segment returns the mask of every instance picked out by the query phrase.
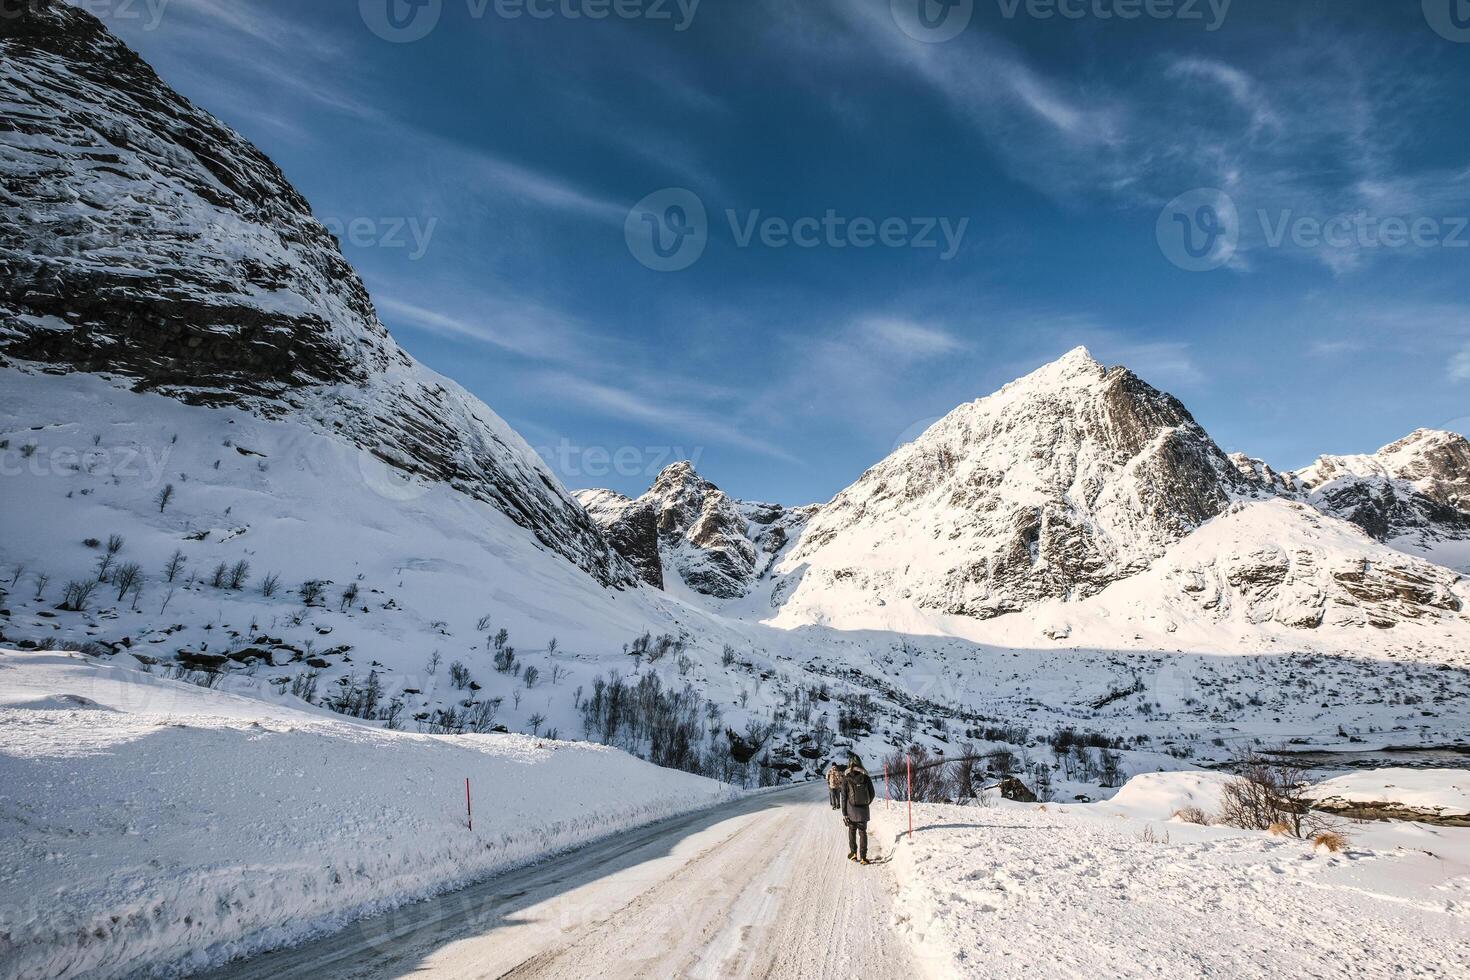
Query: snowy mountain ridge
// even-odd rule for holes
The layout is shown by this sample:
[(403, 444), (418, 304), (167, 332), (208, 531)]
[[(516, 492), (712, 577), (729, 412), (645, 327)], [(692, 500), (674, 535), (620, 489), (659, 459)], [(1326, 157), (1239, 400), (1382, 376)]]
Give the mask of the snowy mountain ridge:
[(90, 14), (65, 3), (39, 0), (0, 20), (0, 330), (0, 356), (10, 363), (123, 375), (137, 390), (158, 391), (194, 405), (242, 405), (264, 416), (290, 417), (359, 446), (363, 480), (388, 495), (420, 496), (423, 481), (442, 482), (494, 506), (606, 586), (631, 587), (635, 576), (529, 446), (496, 414), (456, 384), (417, 364), (387, 335), (359, 278), (307, 204), (269, 159), (227, 127), (177, 94)]
[(780, 505), (736, 500), (697, 473), (691, 461), (681, 461), (662, 469), (647, 492), (635, 500), (609, 490), (589, 489), (574, 493), (625, 558), (638, 569), (646, 584), (665, 589), (671, 572), (694, 593), (719, 600), (745, 596), (756, 580), (766, 574), (777, 557), (797, 536), (818, 507), (787, 508)]

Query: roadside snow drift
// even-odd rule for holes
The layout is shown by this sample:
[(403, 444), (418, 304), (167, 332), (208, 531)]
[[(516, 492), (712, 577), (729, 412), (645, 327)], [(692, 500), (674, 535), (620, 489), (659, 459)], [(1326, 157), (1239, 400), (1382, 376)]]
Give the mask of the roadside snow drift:
[(1351, 845), (1334, 854), (1305, 841), (1228, 828), (1195, 826), (1168, 819), (1181, 802), (1205, 803), (1217, 792), (1216, 779), (1196, 773), (1165, 773), (1136, 778), (1110, 803), (1071, 805), (998, 803), (993, 807), (916, 805), (914, 840), (899, 842), (893, 864), (901, 885), (895, 914), (935, 977), (1004, 980), (1043, 977), (1470, 977), (1470, 829), (1379, 823), (1344, 826)]
[[(509, 735), (431, 736), (379, 730), (313, 709), (277, 706), (61, 654), (0, 652), (0, 977), (124, 976), (135, 972), (201, 968), (246, 952), (281, 945), (362, 915), (440, 891), (635, 825), (720, 802), (734, 791), (713, 781), (652, 766), (611, 748)], [(465, 824), (465, 778), (470, 778), (475, 807), (473, 832)]]

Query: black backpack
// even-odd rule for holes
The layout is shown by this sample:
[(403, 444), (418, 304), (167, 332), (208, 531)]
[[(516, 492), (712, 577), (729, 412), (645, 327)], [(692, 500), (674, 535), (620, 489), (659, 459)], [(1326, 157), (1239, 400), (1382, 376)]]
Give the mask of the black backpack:
[(868, 807), (873, 801), (873, 790), (872, 783), (865, 773), (854, 773), (848, 775), (847, 802), (853, 806)]

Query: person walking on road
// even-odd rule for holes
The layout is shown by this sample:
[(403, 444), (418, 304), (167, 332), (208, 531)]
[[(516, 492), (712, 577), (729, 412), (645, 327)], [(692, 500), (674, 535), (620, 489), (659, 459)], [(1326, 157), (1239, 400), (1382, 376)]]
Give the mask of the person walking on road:
[(842, 773), (834, 761), (826, 772), (826, 780), (829, 791), (829, 802), (832, 810), (840, 810), (841, 804)]
[(867, 827), (870, 817), (870, 806), (875, 797), (875, 788), (859, 757), (855, 754), (850, 757), (847, 768), (842, 777), (841, 792), (841, 807), (848, 834), (848, 859), (864, 865), (869, 864), (867, 853), (868, 840)]

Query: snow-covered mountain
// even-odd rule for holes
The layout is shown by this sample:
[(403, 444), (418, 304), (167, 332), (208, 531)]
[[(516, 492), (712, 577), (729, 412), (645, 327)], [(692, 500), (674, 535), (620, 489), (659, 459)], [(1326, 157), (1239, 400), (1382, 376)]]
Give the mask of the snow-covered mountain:
[(176, 93), (90, 14), (62, 2), (37, 0), (0, 17), (0, 354), (9, 362), (119, 375), (135, 387), (201, 405), (238, 405), (266, 417), (290, 417), (359, 446), (364, 477), (396, 494), (415, 479), (444, 483), (492, 505), (606, 586), (630, 587), (635, 575), (522, 439), (494, 413), (455, 384), (417, 364), (387, 335), (359, 278), (307, 204), (270, 160), (233, 131)]
[(838, 608), (845, 603), (899, 598), (936, 612), (984, 619), (1010, 613), (1047, 598), (1083, 598), (1145, 568), (1171, 546), (1238, 500), (1271, 495), (1273, 489), (1226, 457), (1177, 400), (1154, 389), (1124, 368), (1106, 368), (1080, 348), (987, 397), (960, 407), (868, 471), (816, 514), (798, 545), (777, 566), (789, 583), (778, 602)]
[(1434, 553), (1443, 542), (1470, 541), (1470, 443), (1464, 436), (1450, 432), (1421, 429), (1371, 454), (1347, 456), (1324, 456), (1293, 475), (1313, 505), (1327, 513), (1351, 521), (1378, 540), (1411, 551)]
[(634, 500), (612, 491), (597, 489), (578, 491), (575, 495), (604, 530), (619, 552), (636, 568), (646, 584), (665, 589), (671, 572), (693, 592), (720, 600), (744, 596), (794, 539), (818, 508), (814, 506), (789, 508), (773, 504), (736, 500), (701, 476), (689, 461), (666, 466), (646, 493)]
[[(1305, 506), (1305, 478), (1222, 452), (1176, 400), (1078, 350), (987, 398), (961, 407), (820, 508), (737, 501), (685, 464), (669, 467), (637, 501), (603, 490), (572, 496), (492, 410), (412, 361), (385, 332), (361, 283), (301, 199), (263, 154), (173, 92), (85, 12), (41, 0), (0, 24), (0, 449), (7, 467), (0, 519), (0, 641), (26, 649), (78, 648), (97, 661), (428, 732), (506, 728), (599, 738), (656, 760), (670, 743), (687, 749), (679, 764), (727, 779), (768, 781), (802, 771), (850, 745), (868, 755), (914, 738), (938, 748), (955, 736), (1008, 742), (1093, 718), (1118, 737), (1187, 735), (1205, 753), (1223, 718), (1256, 734), (1333, 735), (1346, 717), (1368, 731), (1410, 731), (1431, 742), (1463, 727), (1468, 592), (1454, 574), (1385, 547), (1345, 521)], [(1154, 727), (1092, 707), (1113, 692), (1165, 674), (1211, 684), (1211, 698), (1156, 695)], [(1333, 678), (1307, 702), (1245, 701), (1220, 693), (1238, 682), (1283, 689), (1295, 668), (1282, 651), (1332, 658)], [(609, 731), (608, 693), (617, 684), (688, 728), (658, 748), (645, 727)], [(1458, 503), (1453, 446), (1447, 461), (1394, 471), (1416, 493)], [(1374, 692), (1386, 673), (1445, 702), (1436, 715)]]

